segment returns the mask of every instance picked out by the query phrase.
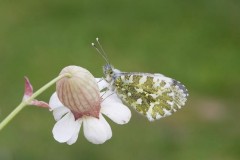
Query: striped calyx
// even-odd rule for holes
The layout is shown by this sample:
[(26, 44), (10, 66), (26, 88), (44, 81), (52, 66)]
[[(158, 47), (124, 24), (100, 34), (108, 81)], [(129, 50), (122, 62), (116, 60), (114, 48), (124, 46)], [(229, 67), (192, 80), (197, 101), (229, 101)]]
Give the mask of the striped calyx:
[(101, 100), (100, 93), (97, 82), (96, 81), (93, 75), (87, 70), (81, 67), (77, 66), (68, 66), (63, 69), (60, 73), (61, 76), (61, 74), (65, 74), (67, 73), (71, 75), (70, 77), (65, 77), (60, 80), (56, 83), (56, 89), (59, 100), (63, 103), (64, 106), (69, 108), (71, 110), (75, 117), (75, 119), (81, 118), (83, 116), (90, 116), (94, 117), (99, 118), (100, 106)]

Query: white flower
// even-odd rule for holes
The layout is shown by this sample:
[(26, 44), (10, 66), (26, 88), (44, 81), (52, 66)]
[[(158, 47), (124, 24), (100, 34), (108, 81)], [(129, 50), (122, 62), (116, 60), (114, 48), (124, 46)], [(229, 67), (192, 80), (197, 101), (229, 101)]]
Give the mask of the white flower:
[[(112, 137), (112, 131), (110, 126), (107, 122), (103, 116), (103, 114), (109, 118), (114, 122), (118, 124), (123, 124), (128, 123), (131, 117), (131, 113), (128, 107), (122, 104), (121, 100), (111, 91), (107, 91), (105, 92), (101, 92), (102, 99), (100, 111), (99, 118), (84, 115), (80, 118), (76, 118), (70, 109), (62, 104), (59, 99), (56, 92), (51, 96), (49, 104), (50, 107), (53, 112), (54, 117), (57, 122), (54, 127), (52, 131), (54, 137), (58, 142), (62, 143), (66, 143), (70, 145), (76, 142), (79, 133), (82, 127), (84, 134), (87, 140), (95, 144), (101, 144), (103, 143)], [(109, 85), (106, 81), (102, 80), (98, 83), (100, 91), (101, 90)], [(97, 78), (96, 81), (100, 81)]]

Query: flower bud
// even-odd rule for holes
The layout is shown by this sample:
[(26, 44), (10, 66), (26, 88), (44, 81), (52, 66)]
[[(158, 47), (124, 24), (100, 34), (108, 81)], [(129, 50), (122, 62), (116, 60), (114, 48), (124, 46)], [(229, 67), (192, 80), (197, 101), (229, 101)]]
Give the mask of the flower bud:
[(98, 118), (99, 116), (101, 99), (99, 90), (98, 85), (93, 75), (87, 70), (81, 67), (75, 66), (68, 66), (63, 69), (60, 73), (61, 76), (61, 74), (65, 74), (67, 73), (71, 75), (70, 77), (65, 77), (59, 80), (56, 84), (56, 89), (59, 100), (63, 103), (65, 107), (67, 107), (71, 110), (75, 117), (75, 119), (81, 118), (83, 116), (92, 116)]

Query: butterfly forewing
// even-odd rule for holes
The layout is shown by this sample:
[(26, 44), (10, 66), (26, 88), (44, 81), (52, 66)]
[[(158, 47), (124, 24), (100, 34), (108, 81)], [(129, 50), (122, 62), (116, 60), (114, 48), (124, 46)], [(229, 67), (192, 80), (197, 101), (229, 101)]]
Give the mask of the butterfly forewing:
[(160, 74), (136, 73), (128, 73), (122, 72), (117, 75), (114, 79), (114, 84), (116, 92), (121, 99), (127, 104), (125, 105), (132, 106), (135, 110), (144, 115), (151, 121), (170, 115), (174, 112), (181, 108), (185, 103), (187, 99), (188, 94), (186, 89), (184, 85), (177, 81), (173, 79), (164, 76)]

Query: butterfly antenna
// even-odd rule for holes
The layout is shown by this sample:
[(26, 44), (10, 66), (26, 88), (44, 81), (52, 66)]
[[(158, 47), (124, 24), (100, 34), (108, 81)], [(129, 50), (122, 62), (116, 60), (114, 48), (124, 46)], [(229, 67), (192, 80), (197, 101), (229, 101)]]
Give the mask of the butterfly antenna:
[(93, 43), (92, 44), (92, 45), (101, 56), (103, 57), (107, 64), (109, 64), (108, 60), (105, 55), (103, 51), (102, 52), (102, 48), (101, 51), (99, 50), (97, 46)]
[(97, 42), (100, 47), (101, 51), (106, 59), (108, 59), (108, 57), (101, 44), (98, 37), (96, 39)]

